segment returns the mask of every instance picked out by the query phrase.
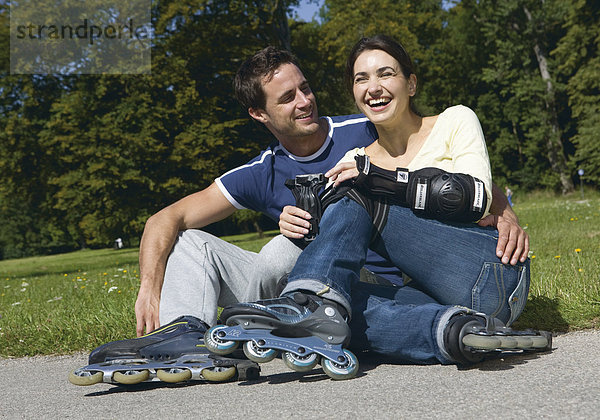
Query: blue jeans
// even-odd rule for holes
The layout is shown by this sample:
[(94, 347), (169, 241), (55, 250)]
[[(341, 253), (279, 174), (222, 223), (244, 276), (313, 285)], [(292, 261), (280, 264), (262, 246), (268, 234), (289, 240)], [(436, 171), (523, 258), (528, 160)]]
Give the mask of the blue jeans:
[(504, 265), (496, 255), (497, 233), (495, 229), (481, 227), (475, 224), (452, 224), (416, 217), (409, 208), (391, 205), (386, 226), (371, 246), (375, 251), (386, 257), (412, 279), (407, 285), (397, 288), (359, 282), (359, 271), (364, 263), (372, 232), (372, 221), (364, 208), (347, 197), (327, 208), (320, 223), (320, 234), (302, 253), (289, 277), (289, 283), (283, 293), (299, 290), (311, 291), (342, 304), (351, 314), (352, 339), (351, 348), (374, 351), (400, 360), (418, 363), (452, 363), (443, 347), (443, 329), (450, 318), (465, 307), (493, 316), (510, 325), (521, 313), (525, 304), (529, 287), (529, 262), (515, 266)]

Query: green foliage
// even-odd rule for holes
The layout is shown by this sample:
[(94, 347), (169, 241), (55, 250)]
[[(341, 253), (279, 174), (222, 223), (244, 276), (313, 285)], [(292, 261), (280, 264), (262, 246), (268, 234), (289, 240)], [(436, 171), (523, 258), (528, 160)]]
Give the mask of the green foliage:
[(565, 24), (566, 34), (560, 40), (556, 48), (552, 53), (560, 63), (558, 67), (566, 84), (566, 89), (568, 93), (568, 101), (572, 114), (576, 121), (577, 131), (572, 140), (576, 151), (573, 157), (573, 162), (577, 167), (585, 170), (585, 180), (596, 185), (600, 180), (600, 118), (600, 103), (597, 99), (600, 95), (600, 36), (597, 29), (600, 24), (600, 5), (597, 1), (585, 0), (570, 1), (571, 6), (568, 11)]
[(325, 0), (324, 22), (318, 29), (318, 36), (314, 36), (309, 46), (317, 55), (317, 61), (311, 62), (320, 68), (322, 77), (316, 79), (322, 81), (317, 86), (321, 107), (334, 114), (357, 112), (352, 99), (346, 90), (343, 77), (346, 59), (351, 48), (361, 37), (384, 33), (400, 41), (409, 52), (419, 74), (426, 74), (427, 64), (425, 59), (429, 47), (440, 34), (442, 25), (442, 13), (441, 2), (433, 0), (414, 2), (402, 0)]
[[(547, 52), (554, 48), (562, 33), (560, 2), (520, 1), (516, 0), (504, 1), (487, 0), (479, 2), (475, 8), (477, 21), (480, 25), (485, 46), (490, 53), (481, 69), (481, 77), (487, 91), (481, 97), (477, 107), (486, 130), (495, 173), (503, 173), (514, 182), (527, 188), (544, 187), (561, 189), (565, 191), (573, 190), (564, 150), (568, 142), (563, 135), (568, 125), (568, 119), (558, 120), (565, 104), (557, 100), (562, 94), (563, 86), (557, 82), (555, 67)], [(542, 66), (548, 72), (547, 76), (542, 73)], [(526, 174), (533, 174), (535, 178), (529, 178)]]
[(207, 186), (222, 172), (245, 162), (271, 141), (270, 137), (250, 121), (233, 97), (231, 81), (242, 58), (269, 44), (284, 44), (290, 35), (284, 12), (298, 1), (275, 1), (263, 2), (198, 0), (190, 2), (159, 2), (156, 8), (152, 74), (135, 76), (83, 75), (60, 78), (55, 76), (8, 76), (0, 81), (0, 108), (5, 111), (0, 118), (4, 129), (0, 134), (0, 197), (2, 229), (0, 233), (0, 257), (7, 258), (90, 246), (99, 247), (110, 245), (118, 236), (135, 243), (148, 216), (183, 196)]

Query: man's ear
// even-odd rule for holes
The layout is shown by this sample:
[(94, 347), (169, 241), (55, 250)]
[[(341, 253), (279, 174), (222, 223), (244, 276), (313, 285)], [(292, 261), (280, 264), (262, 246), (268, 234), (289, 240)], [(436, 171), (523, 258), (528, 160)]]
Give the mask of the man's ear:
[(261, 123), (266, 124), (267, 120), (265, 111), (263, 109), (259, 108), (249, 108), (248, 111), (249, 115), (254, 119)]

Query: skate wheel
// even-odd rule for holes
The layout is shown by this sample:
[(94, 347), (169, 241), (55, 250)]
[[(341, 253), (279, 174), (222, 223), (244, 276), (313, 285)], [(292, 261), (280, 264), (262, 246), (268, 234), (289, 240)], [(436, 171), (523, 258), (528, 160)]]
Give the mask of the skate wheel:
[(497, 349), (501, 347), (501, 343), (500, 339), (495, 336), (490, 336), (475, 334), (466, 334), (462, 339), (463, 344), (474, 349), (487, 350), (493, 350)]
[(542, 336), (533, 336), (529, 338), (531, 338), (532, 342), (531, 348), (536, 349), (547, 349), (548, 345), (548, 340), (546, 337)]
[(519, 343), (517, 338), (513, 336), (498, 336), (500, 339), (501, 343), (500, 348), (505, 349), (515, 349), (519, 348), (518, 345)]
[(201, 373), (204, 379), (208, 381), (215, 382), (223, 382), (231, 379), (235, 376), (236, 368), (232, 366), (228, 367), (215, 367), (207, 368), (203, 369)]
[(344, 354), (347, 359), (345, 363), (340, 364), (323, 357), (322, 360), (322, 367), (325, 373), (331, 378), (335, 380), (341, 380), (350, 379), (356, 376), (359, 366), (358, 360), (354, 354), (348, 350), (344, 350)]
[(118, 383), (126, 385), (131, 385), (141, 383), (149, 378), (149, 370), (127, 370), (129, 371), (118, 372), (118, 371), (114, 373), (113, 378)]
[(92, 372), (78, 369), (70, 373), (69, 380), (72, 384), (80, 386), (89, 386), (98, 383), (102, 382), (103, 374), (101, 371), (96, 372)]
[(533, 345), (533, 337), (527, 336), (517, 336), (513, 338), (515, 338), (517, 342), (517, 348), (520, 349), (527, 349), (532, 347)]
[(226, 355), (232, 353), (238, 346), (238, 342), (234, 341), (223, 340), (218, 336), (218, 332), (228, 327), (221, 325), (217, 325), (207, 330), (204, 336), (204, 340), (206, 348), (211, 352), (215, 354), (222, 355)]
[(244, 343), (243, 349), (244, 353), (248, 359), (257, 363), (264, 363), (268, 362), (272, 360), (276, 357), (278, 352), (276, 350), (267, 348), (260, 348), (255, 342), (251, 340)]
[(316, 366), (318, 362), (318, 356), (316, 353), (312, 353), (305, 356), (300, 356), (294, 353), (288, 352), (282, 352), (282, 358), (287, 367), (297, 372), (304, 372), (312, 370)]
[(175, 368), (171, 368), (169, 369), (159, 369), (156, 371), (156, 375), (161, 381), (169, 383), (176, 383), (186, 381), (190, 379), (192, 375), (191, 371), (187, 369)]

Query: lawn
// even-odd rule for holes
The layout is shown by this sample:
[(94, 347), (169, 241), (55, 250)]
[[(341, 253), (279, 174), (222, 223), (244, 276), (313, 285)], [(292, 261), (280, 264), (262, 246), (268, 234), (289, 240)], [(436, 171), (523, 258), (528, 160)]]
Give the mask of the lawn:
[[(88, 351), (107, 341), (133, 337), (135, 333), (135, 317), (133, 309), (139, 282), (138, 249), (107, 250), (84, 250), (67, 254), (0, 261), (0, 356), (9, 357), (44, 354), (62, 354), (80, 350)], [(515, 210), (531, 237), (531, 255), (532, 277), (529, 301), (516, 327), (545, 329), (557, 332), (600, 327), (600, 194), (588, 191), (584, 200), (578, 193), (565, 197), (544, 193), (515, 197)], [(268, 232), (263, 239), (253, 233), (223, 238), (246, 249), (256, 251), (277, 232)]]

